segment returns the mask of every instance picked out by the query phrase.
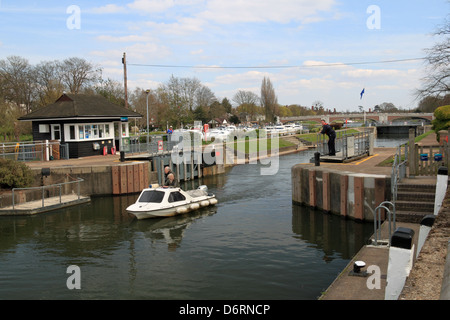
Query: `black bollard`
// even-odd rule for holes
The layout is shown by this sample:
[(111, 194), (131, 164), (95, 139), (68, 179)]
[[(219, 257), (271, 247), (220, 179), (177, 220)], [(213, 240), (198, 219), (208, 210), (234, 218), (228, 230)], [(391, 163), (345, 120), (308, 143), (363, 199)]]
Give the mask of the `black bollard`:
[(321, 153), (317, 152), (314, 154), (315, 166), (320, 166), (320, 154)]
[(125, 160), (125, 152), (124, 151), (120, 151), (120, 162), (124, 162)]

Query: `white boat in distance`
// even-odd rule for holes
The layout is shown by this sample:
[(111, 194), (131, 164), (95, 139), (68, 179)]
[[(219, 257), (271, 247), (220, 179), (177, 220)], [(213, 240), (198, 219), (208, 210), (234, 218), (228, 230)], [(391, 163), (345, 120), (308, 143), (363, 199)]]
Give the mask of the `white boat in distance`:
[(156, 218), (169, 217), (190, 212), (206, 206), (214, 205), (218, 202), (214, 194), (208, 193), (207, 187), (203, 185), (194, 190), (185, 191), (180, 188), (167, 187), (147, 188), (142, 191), (135, 203), (126, 208), (126, 211), (134, 215), (137, 219)]

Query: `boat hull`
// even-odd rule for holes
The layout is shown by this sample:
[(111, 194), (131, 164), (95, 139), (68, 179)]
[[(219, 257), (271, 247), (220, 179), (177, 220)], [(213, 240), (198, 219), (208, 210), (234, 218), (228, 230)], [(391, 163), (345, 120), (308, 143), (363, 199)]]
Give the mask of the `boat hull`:
[[(208, 198), (190, 202), (191, 203), (186, 203), (175, 206), (164, 208), (147, 210), (143, 208), (139, 208), (131, 206), (127, 208), (127, 212), (135, 216), (139, 220), (153, 218), (157, 218), (170, 217), (174, 216), (188, 213), (199, 209), (203, 207), (215, 205), (217, 203), (217, 199), (214, 197), (208, 197)], [(208, 203), (206, 206), (206, 201)]]

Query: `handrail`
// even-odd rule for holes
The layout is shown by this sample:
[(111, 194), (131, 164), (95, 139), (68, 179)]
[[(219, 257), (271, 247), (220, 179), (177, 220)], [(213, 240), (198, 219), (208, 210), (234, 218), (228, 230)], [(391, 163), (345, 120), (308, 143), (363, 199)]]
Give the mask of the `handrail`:
[[(369, 149), (370, 130), (363, 130), (365, 131), (354, 133), (349, 133), (348, 130), (341, 130), (336, 132), (336, 141), (335, 143), (336, 147), (341, 146), (340, 148), (343, 154), (343, 159), (349, 159), (348, 150), (348, 137), (354, 137), (354, 144), (355, 152), (354, 156), (364, 155)], [(320, 153), (325, 155), (327, 152), (327, 138), (321, 134), (317, 134), (317, 148)]]
[[(374, 242), (376, 247), (378, 244), (378, 235), (379, 235), (381, 241), (381, 216), (379, 212), (380, 209), (384, 209), (388, 211), (390, 215), (390, 211), (387, 207), (383, 206), (379, 206), (375, 209), (374, 216)], [(377, 222), (379, 226), (377, 229)], [(377, 213), (378, 215), (378, 220), (377, 217)]]
[[(395, 231), (396, 227), (395, 204), (391, 202), (387, 201), (383, 201), (375, 210), (374, 215), (374, 228), (375, 246), (379, 245), (378, 244), (378, 234), (380, 238), (381, 241), (381, 215), (379, 211), (379, 210), (384, 209), (386, 210), (388, 214), (389, 230), (389, 244), (391, 237), (392, 233), (392, 229), (391, 225), (393, 221), (394, 228), (393, 228)], [(391, 210), (390, 210), (384, 205), (391, 205), (393, 208), (393, 217), (391, 216), (392, 214)], [(379, 227), (377, 229), (377, 223)], [(377, 218), (378, 215), (378, 220)]]
[[(391, 188), (392, 202), (395, 203), (397, 199), (398, 184), (400, 180), (406, 177), (406, 165), (408, 161), (408, 148), (407, 143), (402, 145), (398, 146), (397, 152), (394, 156), (394, 162), (392, 166), (391, 181)], [(402, 147), (404, 147), (404, 159), (402, 162)]]
[(59, 187), (59, 196), (60, 204), (62, 201), (62, 186), (64, 185), (77, 183), (77, 192), (78, 200), (80, 200), (80, 182), (84, 182), (84, 179), (78, 177), (76, 181), (65, 182), (57, 184), (50, 185), (37, 187), (17, 188), (13, 188), (12, 191), (12, 203), (13, 211), (15, 208), (15, 199), (14, 192), (17, 190), (35, 190), (42, 189), (42, 207), (46, 206), (45, 205), (44, 198), (45, 198), (44, 193), (45, 188)]

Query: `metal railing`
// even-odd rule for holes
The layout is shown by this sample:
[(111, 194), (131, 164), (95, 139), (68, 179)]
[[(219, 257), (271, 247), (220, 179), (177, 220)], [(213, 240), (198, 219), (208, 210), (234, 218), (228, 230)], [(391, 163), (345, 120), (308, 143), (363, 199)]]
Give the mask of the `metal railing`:
[[(371, 131), (367, 130), (362, 131), (357, 133), (351, 133), (347, 130), (336, 131), (335, 148), (337, 152), (342, 152), (342, 159), (348, 159), (354, 157), (360, 156), (368, 153), (370, 148), (370, 139)], [(328, 138), (321, 134), (318, 134), (317, 146), (317, 150), (323, 155), (329, 154), (328, 145)]]
[[(381, 242), (381, 227), (382, 221), (381, 217), (380, 210), (384, 209), (388, 215), (388, 241), (382, 243), (384, 245), (389, 245), (393, 228), (395, 231), (396, 227), (395, 204), (388, 201), (384, 201), (375, 209), (374, 216), (374, 245), (378, 247), (379, 241)], [(386, 207), (386, 205), (392, 206), (393, 211)]]
[(13, 188), (12, 191), (12, 205), (13, 211), (15, 208), (15, 192), (21, 190), (42, 190), (42, 207), (45, 207), (45, 190), (53, 188), (58, 190), (59, 192), (59, 203), (62, 203), (62, 187), (65, 185), (77, 184), (77, 196), (79, 201), (80, 199), (80, 183), (84, 181), (83, 179), (79, 178), (76, 179), (78, 180), (56, 184), (45, 186), (36, 187), (20, 188)]
[(29, 141), (27, 142), (4, 142), (0, 144), (0, 157), (6, 159), (10, 159), (20, 161), (44, 161), (54, 152), (60, 154), (60, 145), (59, 141), (50, 141), (46, 142), (42, 141)]
[(407, 173), (408, 159), (408, 149), (409, 151), (408, 143), (398, 146), (397, 152), (394, 156), (394, 162), (392, 166), (391, 179), (391, 191), (392, 201), (395, 205), (397, 198), (398, 185), (401, 180), (406, 177)]
[[(122, 147), (121, 151), (123, 151), (127, 154), (133, 154), (146, 153), (153, 155), (169, 153), (178, 149), (176, 148), (181, 143), (183, 146), (184, 150), (194, 149), (196, 145), (201, 145), (202, 142), (200, 138), (195, 136), (197, 144), (194, 144), (194, 134), (188, 131), (183, 132), (175, 132), (171, 134), (150, 135), (147, 143), (145, 136), (138, 137), (124, 138), (122, 140)], [(144, 143), (140, 141), (145, 140)]]

